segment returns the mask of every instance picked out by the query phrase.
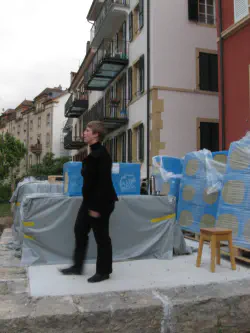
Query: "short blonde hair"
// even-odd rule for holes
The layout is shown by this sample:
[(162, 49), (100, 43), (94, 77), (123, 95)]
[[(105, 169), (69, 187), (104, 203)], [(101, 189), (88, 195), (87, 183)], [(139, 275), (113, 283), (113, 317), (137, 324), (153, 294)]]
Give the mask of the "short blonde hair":
[(90, 128), (94, 134), (98, 133), (98, 137), (101, 142), (103, 141), (106, 134), (106, 129), (105, 131), (104, 123), (100, 121), (92, 121), (88, 123), (86, 127)]

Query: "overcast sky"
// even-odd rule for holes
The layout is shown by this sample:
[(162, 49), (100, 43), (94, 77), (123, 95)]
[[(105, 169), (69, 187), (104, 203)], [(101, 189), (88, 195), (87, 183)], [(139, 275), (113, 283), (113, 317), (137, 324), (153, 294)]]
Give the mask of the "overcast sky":
[(86, 17), (91, 4), (93, 0), (0, 0), (0, 113), (3, 108), (14, 108), (25, 99), (32, 99), (42, 91), (45, 87), (53, 87), (61, 85), (65, 88), (69, 87), (70, 79), (70, 72), (78, 70), (79, 66), (85, 55), (86, 49), (86, 43), (89, 39), (91, 24), (87, 22)]

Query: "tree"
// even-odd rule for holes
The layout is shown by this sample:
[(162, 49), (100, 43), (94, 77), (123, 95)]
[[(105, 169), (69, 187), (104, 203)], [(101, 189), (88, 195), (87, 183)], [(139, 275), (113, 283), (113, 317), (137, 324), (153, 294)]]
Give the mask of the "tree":
[(64, 163), (68, 162), (70, 159), (69, 157), (65, 157), (55, 158), (53, 153), (47, 153), (44, 157), (41, 164), (38, 164), (34, 165), (29, 169), (28, 174), (30, 176), (35, 176), (33, 177), (39, 176), (60, 175), (64, 174), (63, 173), (63, 167)]
[(9, 177), (11, 174), (13, 169), (19, 166), (20, 162), (24, 158), (27, 151), (24, 144), (8, 133), (4, 133), (6, 134), (0, 134), (0, 181), (5, 179)]

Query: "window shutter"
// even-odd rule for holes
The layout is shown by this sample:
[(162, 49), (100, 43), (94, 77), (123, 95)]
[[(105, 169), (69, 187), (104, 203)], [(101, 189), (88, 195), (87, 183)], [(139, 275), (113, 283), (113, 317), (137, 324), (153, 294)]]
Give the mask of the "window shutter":
[(132, 162), (132, 131), (130, 128), (128, 131), (128, 162)]
[(140, 61), (139, 65), (140, 71), (140, 91), (141, 93), (144, 92), (144, 84), (145, 86), (144, 81), (145, 81), (144, 76), (145, 71), (144, 68), (145, 66), (144, 55), (140, 57)]
[(144, 0), (139, 0), (139, 28), (142, 29), (144, 25)]
[(123, 133), (122, 138), (122, 162), (125, 163), (126, 161), (126, 133), (127, 132)]
[(190, 21), (196, 21), (197, 23), (198, 19), (198, 0), (188, 0), (188, 17)]
[(200, 53), (199, 56), (199, 70), (200, 86), (200, 90), (204, 90), (208, 91), (209, 89), (209, 54), (205, 53)]
[(133, 39), (133, 13), (132, 11), (129, 15), (129, 41), (131, 42)]
[(133, 90), (132, 83), (132, 68), (131, 66), (128, 70), (128, 98), (130, 102), (132, 99), (132, 88)]
[(141, 124), (138, 129), (139, 131), (139, 160), (142, 161), (144, 160), (144, 126), (145, 125)]
[(234, 17), (236, 23), (245, 17), (249, 14), (248, 4), (248, 0), (234, 0)]
[(210, 71), (209, 69), (210, 75), (210, 79), (211, 91), (218, 92), (218, 56), (215, 54), (210, 54)]

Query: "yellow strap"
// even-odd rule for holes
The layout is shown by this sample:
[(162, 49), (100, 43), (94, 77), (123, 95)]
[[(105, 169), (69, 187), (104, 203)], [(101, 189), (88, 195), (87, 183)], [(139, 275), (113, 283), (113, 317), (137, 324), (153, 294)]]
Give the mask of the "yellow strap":
[(16, 202), (16, 206), (20, 206), (20, 202)]
[(176, 214), (170, 214), (172, 215), (161, 216), (163, 217), (152, 219), (151, 221), (152, 223), (156, 223), (164, 221), (170, 219), (175, 218)]
[(33, 240), (36, 239), (32, 236), (31, 236), (24, 234), (24, 238), (27, 239)]
[(23, 225), (26, 227), (31, 227), (35, 226), (35, 223), (33, 222), (23, 222)]

